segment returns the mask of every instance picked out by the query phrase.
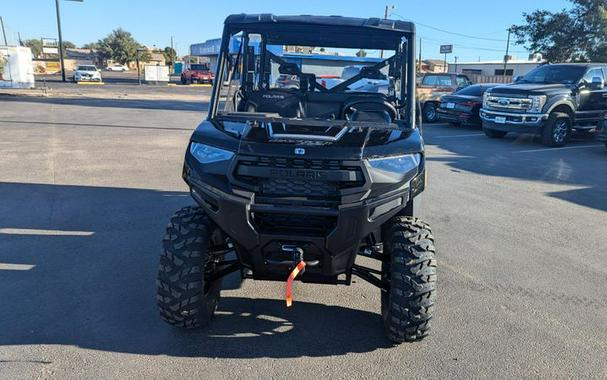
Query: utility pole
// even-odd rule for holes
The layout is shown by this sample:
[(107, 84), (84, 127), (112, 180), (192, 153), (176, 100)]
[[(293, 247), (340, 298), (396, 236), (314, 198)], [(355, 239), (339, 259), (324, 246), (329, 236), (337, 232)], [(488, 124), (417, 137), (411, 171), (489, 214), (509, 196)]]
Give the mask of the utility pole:
[(174, 43), (174, 38), (175, 37), (171, 36), (171, 73), (174, 73), (175, 62), (175, 58)]
[(458, 57), (456, 56), (455, 55), (454, 60), (455, 66), (454, 73), (457, 74), (457, 67)]
[(59, 48), (60, 62), (62, 77), (62, 81), (66, 83), (66, 76), (64, 62), (63, 47), (62, 38), (62, 34), (60, 16), (60, 11), (59, 0), (55, 0), (56, 6), (56, 10), (57, 24), (58, 30)]
[(136, 53), (137, 74), (138, 76), (138, 85), (140, 85), (142, 84), (140, 72), (140, 53), (146, 50), (145, 48), (137, 48)]
[(18, 34), (18, 38), (19, 44), (20, 46), (24, 46), (20, 33), (19, 31)]
[(420, 36), (419, 43), (419, 50), (418, 67), (418, 72), (421, 73), (422, 69), (422, 40)]
[(6, 35), (6, 34), (5, 30), (2, 16), (0, 16), (0, 22), (2, 30), (4, 42), (5, 47), (6, 46), (8, 46)]
[[(395, 8), (394, 5), (388, 6), (387, 4), (385, 7), (384, 18), (385, 21), (388, 17), (388, 13), (390, 9), (391, 10)], [(380, 53), (380, 58), (384, 59), (383, 58), (384, 54), (384, 50), (382, 49)]]
[(506, 52), (504, 58), (503, 76), (504, 82), (505, 84), (506, 73), (507, 65), (508, 61), (509, 47), (510, 40), (512, 28), (508, 28), (508, 34), (507, 41)]

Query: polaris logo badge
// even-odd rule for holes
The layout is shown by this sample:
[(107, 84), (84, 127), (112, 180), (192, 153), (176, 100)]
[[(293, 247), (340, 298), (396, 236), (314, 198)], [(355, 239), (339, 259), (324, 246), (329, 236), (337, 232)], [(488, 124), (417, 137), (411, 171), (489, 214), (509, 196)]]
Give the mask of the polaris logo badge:
[(305, 149), (303, 148), (295, 148), (294, 151), (295, 154), (298, 155), (305, 155)]
[(270, 171), (270, 178), (292, 178), (297, 179), (320, 180), (325, 180), (328, 178), (328, 174), (323, 171), (312, 170), (306, 169), (290, 169), (272, 168)]

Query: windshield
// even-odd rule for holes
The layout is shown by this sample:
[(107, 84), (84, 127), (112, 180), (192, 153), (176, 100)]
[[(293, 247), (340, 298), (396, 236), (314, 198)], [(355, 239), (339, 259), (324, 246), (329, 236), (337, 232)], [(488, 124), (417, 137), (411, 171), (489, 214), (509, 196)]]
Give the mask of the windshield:
[(544, 65), (546, 66), (541, 66), (531, 71), (518, 81), (518, 83), (557, 84), (571, 84), (580, 80), (585, 71), (585, 66), (551, 65)]
[(191, 70), (202, 71), (209, 71), (209, 66), (205, 64), (192, 64), (191, 66)]
[(274, 117), (340, 120), (364, 120), (389, 123), (402, 118), (403, 101), (407, 98), (404, 93), (403, 77), (406, 72), (406, 38), (396, 38), (392, 49), (372, 49), (357, 46), (357, 41), (352, 41), (352, 47), (333, 47), (328, 43), (322, 46), (264, 44), (263, 36), (258, 34), (240, 34), (233, 39), (238, 46), (227, 59), (224, 78), (221, 82), (220, 98), (224, 101), (219, 107), (218, 112), (223, 115), (241, 113), (258, 113)]
[(92, 66), (85, 65), (81, 66), (78, 66), (77, 70), (82, 71), (95, 71), (97, 70), (95, 66)]
[(485, 91), (486, 89), (487, 88), (480, 85), (473, 85), (466, 87), (454, 93), (455, 95), (474, 96), (480, 97)]

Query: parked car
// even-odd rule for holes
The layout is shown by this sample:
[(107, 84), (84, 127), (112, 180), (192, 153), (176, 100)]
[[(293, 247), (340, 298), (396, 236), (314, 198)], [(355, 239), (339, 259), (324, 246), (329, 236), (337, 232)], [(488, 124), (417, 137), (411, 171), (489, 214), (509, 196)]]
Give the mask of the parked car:
[(497, 84), (476, 84), (461, 89), (450, 95), (443, 96), (440, 105), (437, 110), (439, 120), (454, 124), (458, 124), (481, 126), (482, 124), (479, 113), (482, 106), (482, 96), (490, 88), (497, 86)]
[(604, 116), (603, 120), (599, 125), (596, 132), (597, 132), (596, 138), (597, 140), (605, 143), (605, 147), (607, 148), (607, 113), (605, 113)]
[(78, 65), (74, 71), (73, 77), (73, 81), (77, 83), (80, 82), (102, 82), (102, 78), (101, 75), (100, 70), (93, 65)]
[(590, 64), (550, 64), (541, 66), (533, 70), (512, 84), (492, 88), (484, 94), (483, 108), (480, 113), (485, 133), (490, 138), (502, 138), (510, 132), (539, 134), (544, 145), (556, 147), (566, 145), (573, 131), (590, 132), (603, 122), (603, 115), (607, 108), (607, 91), (605, 87), (605, 81), (607, 77), (607, 64), (591, 63)]
[(117, 72), (124, 72), (129, 71), (129, 69), (126, 65), (118, 64), (114, 64), (106, 67), (106, 71)]
[(181, 75), (181, 84), (201, 83), (212, 84), (214, 79), (214, 75), (210, 68), (209, 64), (186, 64), (183, 71)]
[(327, 89), (330, 89), (334, 87), (342, 82), (341, 77), (338, 75), (334, 75), (322, 74), (316, 76), (317, 82), (322, 86)]
[[(348, 88), (353, 91), (378, 92), (378, 89), (383, 85), (387, 86), (388, 82), (386, 75), (382, 73), (378, 78), (368, 78), (364, 77), (361, 79), (349, 85)], [(362, 69), (370, 66), (366, 65), (352, 65), (344, 67), (342, 71), (340, 81), (343, 82), (348, 80), (356, 76), (358, 76)]]
[(416, 91), (422, 114), (422, 120), (425, 122), (434, 122), (438, 121), (438, 116), (437, 109), (441, 102), (443, 96), (451, 94), (456, 91), (472, 84), (466, 75), (459, 74), (439, 73), (426, 73), (421, 79)]

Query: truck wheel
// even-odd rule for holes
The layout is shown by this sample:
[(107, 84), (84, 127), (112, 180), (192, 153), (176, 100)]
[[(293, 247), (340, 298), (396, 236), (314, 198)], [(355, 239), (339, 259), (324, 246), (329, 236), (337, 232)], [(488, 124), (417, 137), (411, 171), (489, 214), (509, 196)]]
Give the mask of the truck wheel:
[(389, 257), (382, 264), (382, 280), (389, 282), (389, 291), (382, 290), (381, 301), (382, 315), (385, 332), (389, 339), (396, 343), (419, 340), (428, 335), (433, 312), (436, 289), (436, 267), (434, 239), (430, 227), (425, 223), (415, 217), (403, 216), (398, 216), (389, 221), (384, 231), (384, 251)]
[(542, 143), (547, 146), (554, 147), (558, 147), (566, 145), (571, 135), (572, 123), (570, 116), (566, 113), (557, 112), (553, 112), (549, 117), (544, 126), (542, 132)]
[(507, 132), (505, 131), (501, 131), (485, 128), (483, 128), (483, 130), (486, 136), (490, 138), (494, 138), (496, 139), (505, 137), (507, 134)]
[(424, 122), (432, 123), (438, 121), (437, 104), (434, 102), (426, 102), (423, 107), (422, 112), (422, 117)]
[(185, 207), (175, 213), (166, 229), (166, 233), (163, 239), (163, 251), (161, 255), (157, 283), (157, 301), (161, 318), (169, 324), (184, 328), (195, 328), (207, 325), (212, 318), (220, 298), (221, 280), (207, 281), (208, 276), (213, 264), (211, 236), (213, 226), (204, 212), (199, 207)]

